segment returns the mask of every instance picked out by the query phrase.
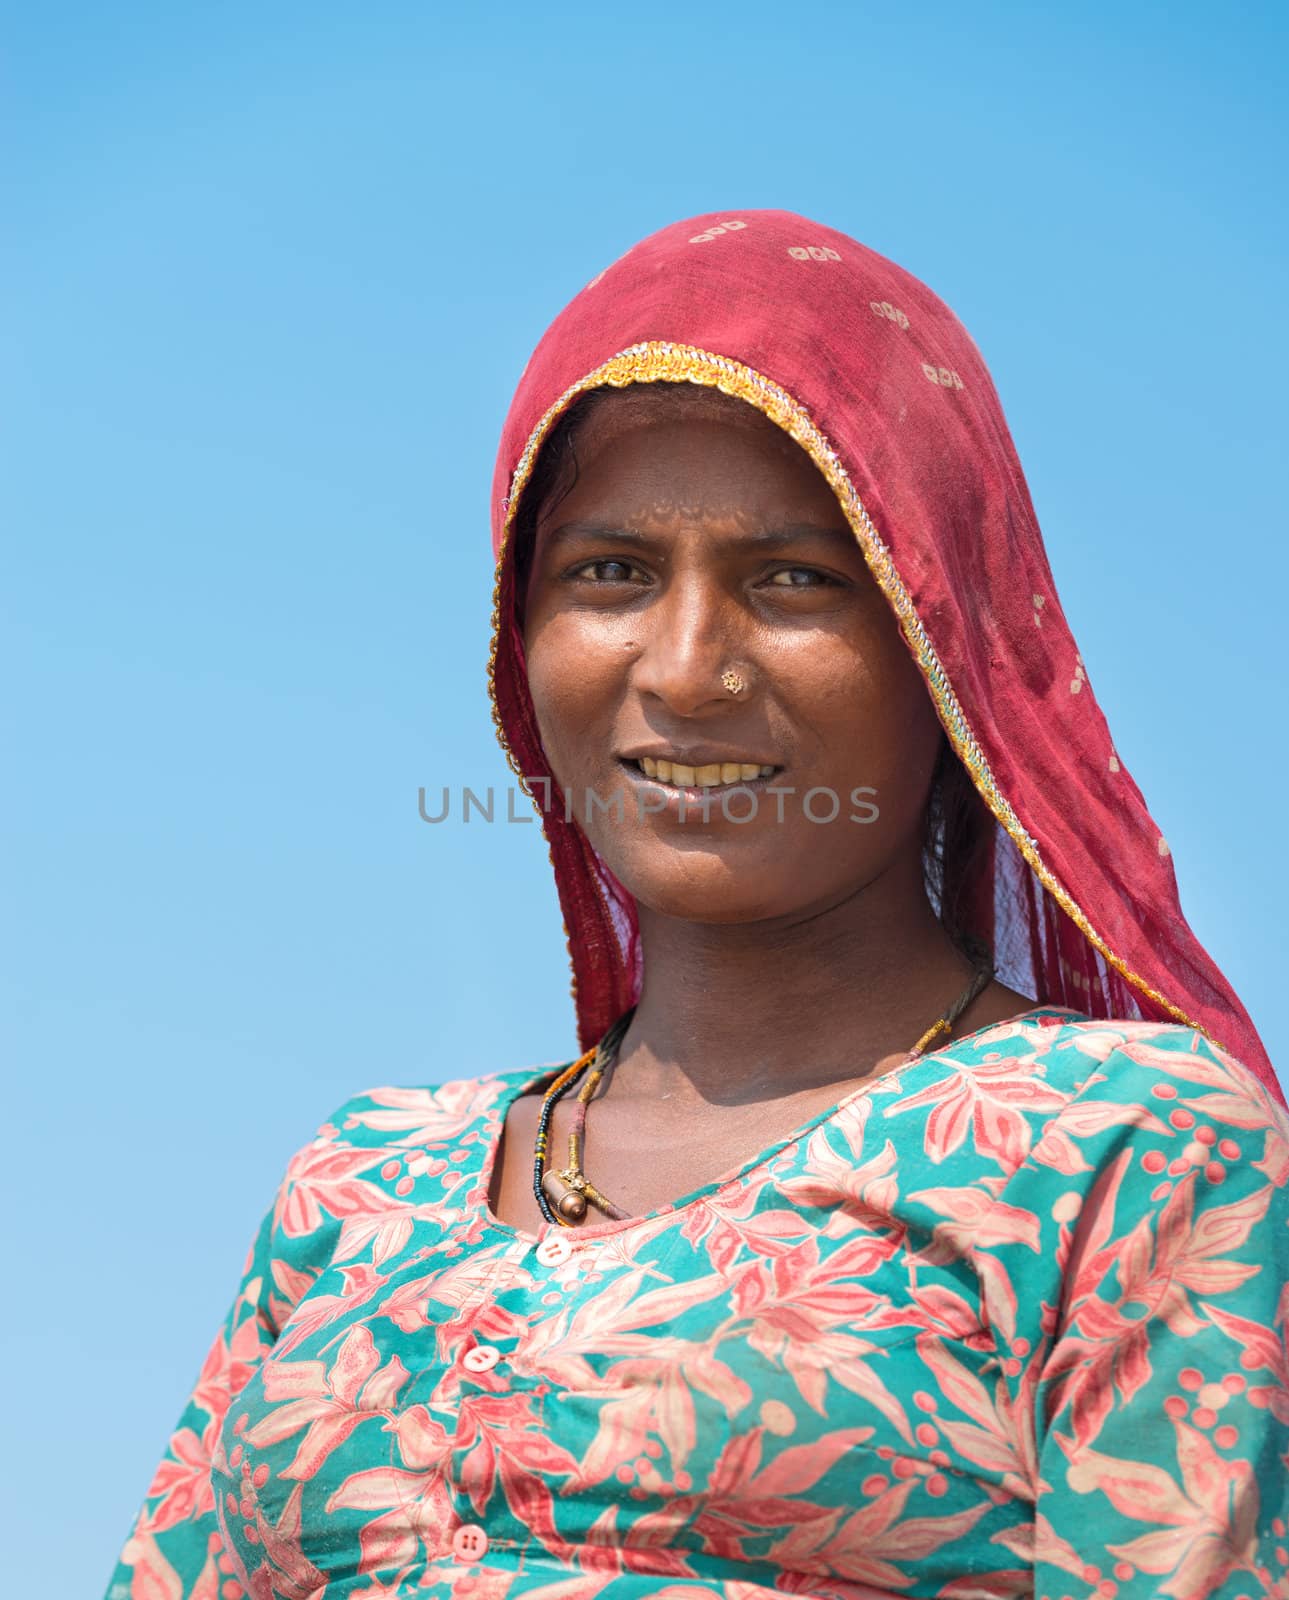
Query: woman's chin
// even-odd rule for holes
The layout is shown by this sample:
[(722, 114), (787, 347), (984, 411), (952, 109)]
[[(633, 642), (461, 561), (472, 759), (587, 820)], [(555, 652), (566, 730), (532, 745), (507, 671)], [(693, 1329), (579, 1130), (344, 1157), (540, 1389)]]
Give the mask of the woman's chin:
[(743, 870), (720, 850), (674, 852), (676, 860), (665, 863), (652, 862), (645, 870), (637, 863), (607, 864), (642, 909), (662, 918), (711, 925), (726, 925), (759, 922), (789, 916), (809, 909), (803, 902), (801, 876), (795, 880), (777, 864), (771, 883), (762, 864), (748, 864)]

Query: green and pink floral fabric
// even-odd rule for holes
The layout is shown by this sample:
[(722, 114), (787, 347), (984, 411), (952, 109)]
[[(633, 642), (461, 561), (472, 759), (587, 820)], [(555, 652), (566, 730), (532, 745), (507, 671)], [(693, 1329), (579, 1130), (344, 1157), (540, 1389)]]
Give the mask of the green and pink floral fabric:
[(645, 1217), (528, 1237), (491, 1217), (486, 1195), (507, 1105), (553, 1069), (357, 1094), (293, 1157), (108, 1588), (108, 1600), (722, 1600), (1048, 1597), (1052, 1600), (1216, 1600), (1289, 1595), (1289, 1370), (1289, 1121), (1265, 1086), (1196, 1032), (1163, 1023), (1092, 1021), (1061, 1007), (1041, 1007), (884, 1075), (726, 1176)]

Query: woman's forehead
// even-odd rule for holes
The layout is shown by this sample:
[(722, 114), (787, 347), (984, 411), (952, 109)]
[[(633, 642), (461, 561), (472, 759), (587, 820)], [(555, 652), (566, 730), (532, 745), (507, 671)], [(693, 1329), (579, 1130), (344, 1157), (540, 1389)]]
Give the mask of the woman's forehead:
[(814, 555), (863, 572), (864, 560), (835, 494), (808, 456), (774, 425), (762, 419), (768, 432), (752, 431), (735, 409), (700, 404), (690, 408), (654, 408), (654, 420), (672, 425), (650, 426), (641, 410), (635, 410), (638, 427), (628, 417), (585, 449), (580, 435), (573, 440), (578, 469), (566, 491), (549, 498), (535, 525), (536, 542), (547, 561), (561, 562), (569, 550), (602, 546), (606, 539), (661, 553), (679, 539), (698, 563), (751, 554), (766, 560), (791, 549), (800, 554), (803, 540), (813, 540)]
[(572, 443), (578, 470), (572, 496), (610, 493), (616, 498), (646, 488), (652, 499), (670, 483), (683, 496), (700, 486), (709, 494), (721, 486), (722, 499), (737, 490), (736, 498), (772, 496), (816, 500), (823, 506), (835, 506), (835, 497), (803, 449), (752, 405), (713, 389), (687, 384), (657, 384), (601, 393), (573, 432)]
[(752, 404), (709, 386), (687, 383), (665, 383), (659, 382), (595, 391), (586, 415), (576, 430), (579, 455), (595, 450), (622, 433), (685, 423), (717, 425), (748, 432), (783, 450), (799, 451), (794, 442)]

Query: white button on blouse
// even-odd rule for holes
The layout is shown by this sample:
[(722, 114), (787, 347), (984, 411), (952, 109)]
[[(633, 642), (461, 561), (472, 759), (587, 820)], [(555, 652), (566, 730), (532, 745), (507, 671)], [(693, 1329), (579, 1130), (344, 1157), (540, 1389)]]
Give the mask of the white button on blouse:
[(497, 1348), (486, 1344), (481, 1344), (468, 1349), (462, 1356), (462, 1364), (469, 1370), (475, 1372), (484, 1372), (494, 1367), (500, 1359), (501, 1353)]
[(487, 1551), (489, 1543), (488, 1535), (482, 1527), (474, 1524), (463, 1524), (454, 1531), (452, 1543), (453, 1552), (459, 1561), (470, 1563), (479, 1561)]
[(569, 1241), (557, 1235), (553, 1235), (538, 1245), (536, 1252), (537, 1259), (545, 1266), (557, 1266), (567, 1261), (573, 1253), (573, 1246)]

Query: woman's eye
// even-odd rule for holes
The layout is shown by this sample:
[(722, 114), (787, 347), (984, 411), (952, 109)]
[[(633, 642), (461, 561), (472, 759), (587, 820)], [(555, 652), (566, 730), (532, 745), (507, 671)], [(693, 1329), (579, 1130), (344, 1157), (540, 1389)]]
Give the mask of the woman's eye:
[(620, 583), (633, 581), (633, 575), (639, 574), (640, 570), (632, 563), (625, 560), (613, 558), (605, 558), (596, 561), (585, 563), (574, 570), (572, 576), (589, 578), (593, 581), (604, 583)]
[(772, 574), (768, 580), (772, 585), (788, 587), (813, 587), (833, 584), (835, 580), (826, 574), (810, 567), (793, 567), (780, 570)]

